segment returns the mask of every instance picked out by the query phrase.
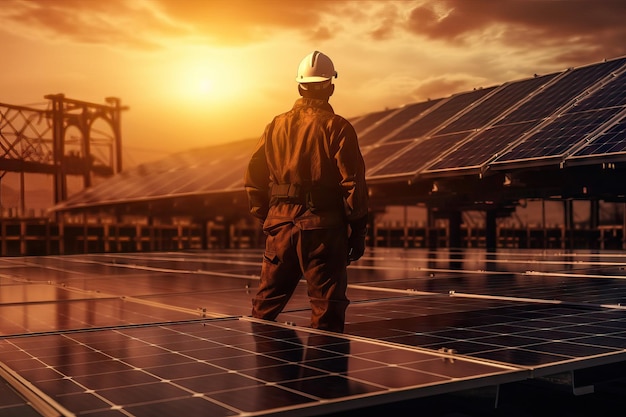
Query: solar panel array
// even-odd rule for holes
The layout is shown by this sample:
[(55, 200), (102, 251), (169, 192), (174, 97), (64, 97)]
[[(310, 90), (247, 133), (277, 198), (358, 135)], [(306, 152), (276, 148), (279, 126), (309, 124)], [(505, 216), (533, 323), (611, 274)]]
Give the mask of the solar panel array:
[[(574, 143), (581, 140), (581, 135), (585, 130), (566, 132), (575, 136), (566, 136), (567, 144), (561, 144), (564, 136), (554, 136), (555, 132), (560, 133), (559, 129), (551, 130), (546, 128), (557, 119), (558, 112), (590, 88), (617, 69), (624, 66), (625, 60), (616, 60), (610, 64), (602, 63), (567, 71), (559, 75), (546, 86), (528, 98), (495, 123), (477, 134), (459, 148), (449, 153), (426, 169), (425, 172), (443, 170), (457, 170), (470, 167), (480, 167), (502, 161), (511, 161), (515, 159), (538, 159), (552, 155), (561, 145), (567, 149)], [(537, 133), (533, 142), (531, 134), (542, 123), (541, 129), (547, 129), (544, 135)], [(562, 119), (563, 123), (560, 127), (567, 126), (568, 120)]]
[(73, 196), (58, 206), (60, 209), (98, 204), (106, 204), (148, 200), (166, 197), (206, 194), (243, 189), (243, 173), (257, 140), (248, 140), (184, 152), (155, 162), (147, 163), (121, 173)]
[[(617, 60), (611, 63), (601, 64), (585, 67), (568, 72), (565, 76), (530, 103), (534, 103), (536, 110), (519, 108), (517, 117), (513, 117), (513, 122), (517, 121), (527, 115), (525, 119), (529, 121), (534, 114), (538, 120), (555, 113), (557, 114), (522, 141), (500, 157), (496, 159), (496, 163), (524, 160), (554, 156), (565, 156), (567, 150), (582, 140), (586, 140), (588, 135), (616, 115), (624, 107), (616, 106), (615, 97), (604, 97), (603, 93), (610, 91), (614, 82), (620, 82), (623, 78), (612, 76), (613, 72), (623, 67), (626, 60)], [(610, 84), (604, 89), (599, 89), (581, 98), (581, 104), (571, 103), (575, 98), (607, 77)], [(560, 112), (567, 104), (571, 107)]]
[[(511, 169), (518, 167), (568, 163), (580, 164), (624, 158), (626, 147), (623, 131), (626, 108), (626, 57), (462, 93), (445, 98), (420, 102), (368, 114), (351, 120), (358, 134), (367, 166), (367, 178), (373, 183), (378, 179), (394, 179), (403, 181), (421, 176), (453, 175), (490, 169)], [(58, 209), (180, 196), (241, 191), (243, 173), (256, 141), (248, 140), (182, 153), (155, 163), (146, 164), (121, 174), (69, 199)]]
[(257, 321), (248, 317), (252, 288), (257, 280), (263, 252), (256, 250), (13, 258), (1, 258), (0, 295), (0, 375), (14, 386), (32, 387), (26, 400), (12, 391), (0, 400), (0, 414), (40, 416), (27, 405), (44, 403), (66, 415), (116, 416), (189, 415), (233, 416), (302, 414), (320, 415), (372, 405), (515, 382), (605, 364), (616, 364), (626, 359), (626, 313), (621, 305), (626, 299), (626, 282), (623, 278), (624, 255), (502, 251), (495, 258), (480, 251), (454, 252), (373, 250), (351, 267), (346, 334), (335, 334), (307, 329), (310, 313), (305, 283), (301, 283), (277, 323)]

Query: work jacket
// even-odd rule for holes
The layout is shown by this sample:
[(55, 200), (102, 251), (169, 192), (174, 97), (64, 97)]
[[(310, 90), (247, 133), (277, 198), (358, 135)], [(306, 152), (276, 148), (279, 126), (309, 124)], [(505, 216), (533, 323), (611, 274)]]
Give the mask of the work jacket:
[(263, 221), (265, 230), (281, 224), (292, 222), (305, 230), (338, 226), (360, 221), (366, 217), (368, 200), (364, 162), (353, 126), (345, 119), (335, 114), (330, 104), (325, 100), (309, 98), (299, 98), (291, 110), (275, 117), (265, 130), (261, 137), (248, 165), (244, 180), (252, 215)]

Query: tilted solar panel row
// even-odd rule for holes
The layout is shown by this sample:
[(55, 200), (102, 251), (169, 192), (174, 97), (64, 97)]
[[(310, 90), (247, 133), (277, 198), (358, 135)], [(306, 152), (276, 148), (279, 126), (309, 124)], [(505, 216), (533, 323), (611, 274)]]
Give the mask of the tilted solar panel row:
[[(595, 151), (578, 149), (584, 145), (591, 146), (595, 139), (608, 138), (610, 133), (600, 134), (606, 129), (623, 119), (622, 113), (626, 99), (624, 82), (626, 66), (626, 57), (505, 84), (498, 87), (461, 94), (445, 99), (404, 126), (394, 126), (390, 123), (381, 123), (374, 129), (370, 129), (367, 137), (366, 154), (368, 165), (368, 176), (372, 181), (381, 178), (414, 178), (419, 175), (453, 175), (460, 172), (483, 171), (488, 168), (507, 169), (513, 164), (536, 165), (546, 163), (562, 163), (563, 159), (593, 155)], [(389, 143), (404, 141), (404, 146), (391, 147)], [(380, 134), (377, 141), (373, 136), (374, 132)], [(622, 152), (621, 148), (614, 148), (614, 152)], [(616, 141), (613, 134), (612, 144)]]
[[(538, 127), (536, 131), (529, 135), (493, 162), (497, 164), (515, 161), (528, 161), (556, 156), (561, 158), (567, 155), (568, 150), (611, 119), (620, 111), (619, 107), (614, 106), (615, 99), (604, 100), (603, 94), (607, 89), (597, 89), (585, 95), (587, 91), (600, 83), (607, 85), (615, 85), (616, 81), (624, 81), (613, 74), (625, 66), (626, 59), (622, 59), (603, 64), (598, 64), (567, 72), (563, 78), (549, 89), (535, 101), (542, 100), (555, 107), (550, 113), (548, 108), (538, 113), (538, 117), (550, 117), (547, 122)], [(577, 106), (578, 98), (581, 102), (581, 106)], [(611, 107), (603, 107), (605, 102)]]
[[(468, 109), (453, 121), (435, 131), (432, 135), (416, 139), (418, 142), (409, 147), (395, 158), (389, 159), (385, 165), (376, 171), (374, 175), (386, 176), (408, 174), (414, 175), (437, 157), (461, 143), (476, 131), (482, 128), (516, 103), (550, 80), (554, 76), (537, 77), (519, 82), (506, 84), (495, 91), (478, 104)], [(463, 152), (458, 155), (466, 158), (472, 155)]]

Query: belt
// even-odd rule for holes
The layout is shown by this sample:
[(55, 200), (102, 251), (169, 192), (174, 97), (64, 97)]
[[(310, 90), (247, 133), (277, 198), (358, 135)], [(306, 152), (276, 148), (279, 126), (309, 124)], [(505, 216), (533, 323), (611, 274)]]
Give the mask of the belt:
[(308, 206), (311, 210), (318, 209), (338, 209), (343, 207), (342, 199), (338, 187), (332, 187), (316, 185), (312, 186), (307, 186), (299, 184), (272, 184), (270, 196), (270, 205), (275, 205), (281, 203), (301, 204)]

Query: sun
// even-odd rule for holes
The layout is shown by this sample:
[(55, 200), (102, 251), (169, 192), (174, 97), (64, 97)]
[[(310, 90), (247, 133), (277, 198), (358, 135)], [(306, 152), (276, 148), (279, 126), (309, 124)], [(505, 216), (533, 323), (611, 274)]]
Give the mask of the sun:
[(238, 62), (232, 60), (227, 56), (213, 56), (191, 51), (170, 61), (167, 70), (168, 76), (166, 77), (169, 81), (163, 85), (168, 95), (183, 104), (196, 105), (225, 104), (241, 99), (243, 85), (240, 66)]
[(179, 69), (175, 75), (175, 81), (171, 87), (172, 92), (184, 100), (208, 100), (220, 93), (216, 88), (216, 76), (212, 71), (210, 66), (198, 65)]
[(212, 81), (207, 78), (200, 78), (198, 82), (198, 94), (203, 95), (209, 94), (211, 92), (213, 84)]

